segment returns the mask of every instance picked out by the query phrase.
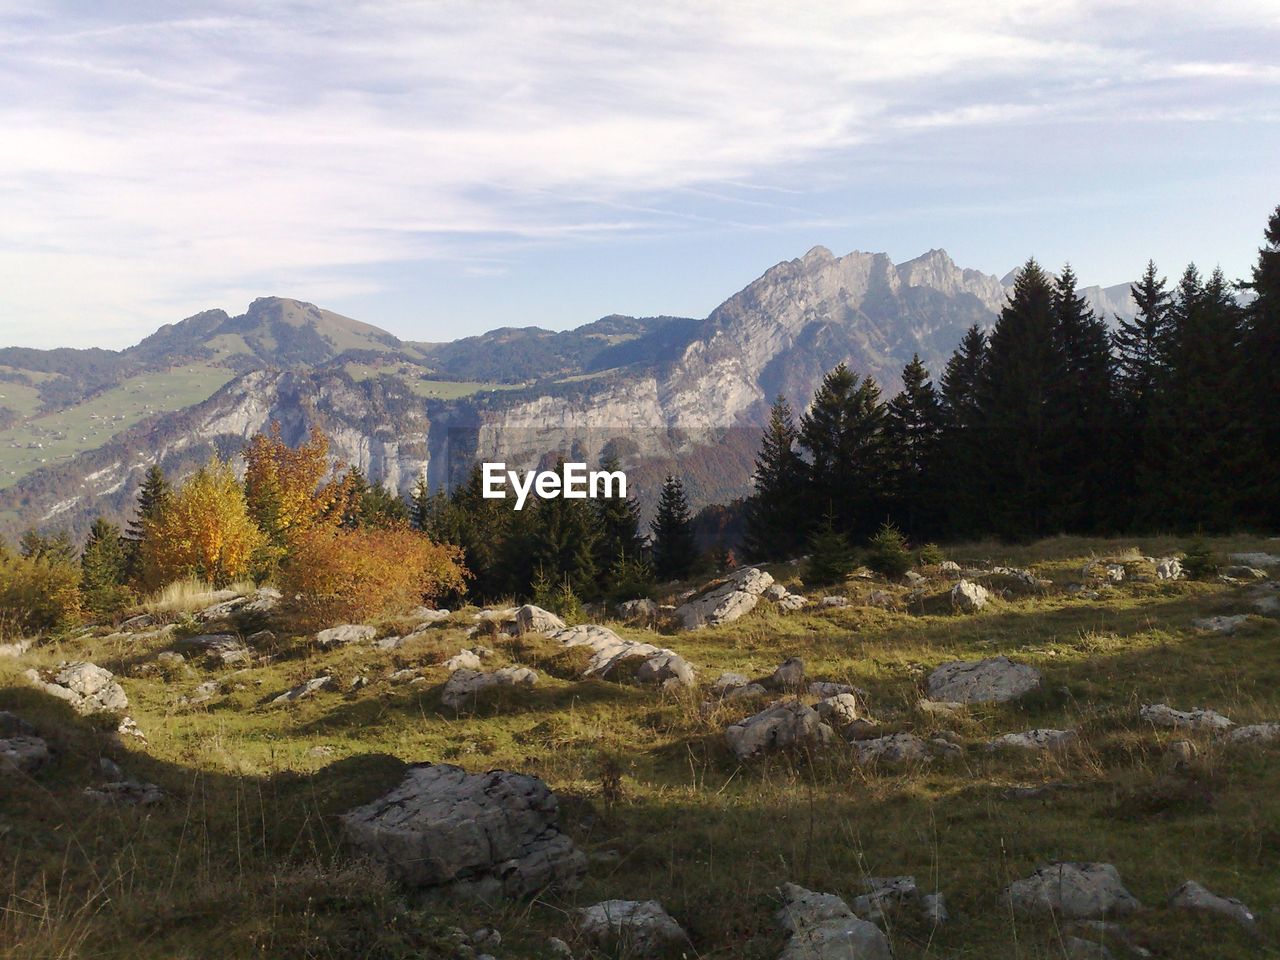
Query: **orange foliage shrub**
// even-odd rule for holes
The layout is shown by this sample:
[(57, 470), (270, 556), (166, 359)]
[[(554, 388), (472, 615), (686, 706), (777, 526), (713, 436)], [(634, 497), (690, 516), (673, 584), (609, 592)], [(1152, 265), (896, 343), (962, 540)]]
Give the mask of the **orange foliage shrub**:
[(350, 529), (319, 525), (296, 538), (280, 570), (279, 582), (287, 608), (302, 629), (314, 629), (344, 622), (358, 622), (404, 612), (416, 605), (462, 589), (470, 575), (462, 563), (462, 552), (453, 546), (434, 543), (424, 535), (407, 527)]
[(243, 491), (232, 469), (226, 462), (215, 459), (187, 479), (157, 514), (145, 520), (141, 552), (144, 585), (154, 589), (177, 580), (192, 577), (220, 587), (245, 577), (250, 571), (254, 555), (264, 545), (265, 537), (249, 516)]

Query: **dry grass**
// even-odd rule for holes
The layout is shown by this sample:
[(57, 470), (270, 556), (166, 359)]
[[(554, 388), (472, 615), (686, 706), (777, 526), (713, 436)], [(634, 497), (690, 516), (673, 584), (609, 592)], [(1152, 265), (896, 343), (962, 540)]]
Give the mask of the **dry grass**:
[(256, 586), (250, 581), (237, 582), (221, 590), (197, 579), (192, 578), (173, 582), (144, 599), (139, 608), (144, 612), (155, 615), (174, 616), (196, 612), (230, 596), (251, 594)]

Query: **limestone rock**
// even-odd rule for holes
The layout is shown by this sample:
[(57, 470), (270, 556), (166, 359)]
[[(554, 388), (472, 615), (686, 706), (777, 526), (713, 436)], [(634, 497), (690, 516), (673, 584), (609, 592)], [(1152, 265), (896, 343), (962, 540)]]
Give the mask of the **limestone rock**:
[(1264, 552), (1248, 552), (1231, 554), (1228, 559), (1234, 564), (1257, 568), (1266, 568), (1280, 566), (1280, 556)]
[(347, 645), (352, 643), (373, 641), (377, 634), (377, 629), (369, 625), (345, 624), (319, 631), (315, 637), (316, 644), (322, 648), (329, 649)]
[(821, 598), (819, 602), (820, 606), (828, 608), (841, 608), (850, 606), (851, 602), (848, 597), (837, 595), (829, 595)]
[(659, 613), (659, 605), (656, 601), (646, 598), (639, 598), (620, 603), (617, 607), (618, 614), (628, 620), (634, 620), (647, 621), (655, 619)]
[(1140, 718), (1156, 726), (1181, 729), (1202, 730), (1214, 732), (1225, 731), (1236, 725), (1230, 719), (1212, 710), (1197, 709), (1190, 711), (1178, 711), (1162, 703), (1141, 706)]
[(895, 733), (871, 739), (855, 741), (853, 746), (858, 762), (865, 764), (881, 763), (895, 764), (927, 760), (929, 756), (929, 748), (925, 741), (912, 733)]
[(1142, 906), (1123, 886), (1117, 870), (1111, 864), (1062, 862), (1040, 867), (1028, 878), (1012, 882), (1006, 892), (1015, 908), (1033, 912), (1051, 912), (1068, 919), (1092, 919), (1125, 915)]
[(583, 937), (597, 947), (624, 958), (659, 958), (688, 945), (688, 938), (685, 932), (657, 901), (610, 900), (579, 910), (579, 927)]
[(547, 635), (553, 634), (566, 628), (565, 622), (557, 615), (538, 606), (531, 604), (526, 604), (516, 609), (515, 620), (518, 633), (535, 633)]
[(1189, 880), (1176, 889), (1169, 899), (1169, 907), (1215, 913), (1228, 917), (1247, 927), (1252, 927), (1256, 921), (1254, 914), (1239, 900), (1234, 898), (1225, 898), (1214, 894), (1195, 881)]
[(849, 725), (860, 719), (864, 719), (865, 715), (858, 697), (852, 693), (840, 693), (825, 698), (817, 702), (814, 706), (815, 710), (823, 720), (834, 728), (841, 728)]
[(0, 739), (0, 777), (17, 773), (31, 774), (49, 760), (50, 754), (46, 741), (33, 734), (19, 734)]
[(347, 840), (358, 851), (385, 865), (394, 876), (410, 886), (442, 889), (455, 894), (489, 899), (501, 896), (521, 898), (551, 887), (574, 890), (586, 871), (586, 858), (559, 828), (557, 798), (539, 778), (500, 770), (471, 775), (455, 765), (424, 764), (411, 767), (398, 787), (376, 801), (348, 812), (340, 818)]
[(766, 572), (755, 567), (743, 567), (733, 572), (722, 582), (711, 585), (677, 608), (675, 615), (683, 629), (693, 629), (705, 626), (714, 626), (734, 621), (754, 609), (763, 593), (773, 582), (773, 578)]
[(729, 726), (725, 732), (726, 742), (740, 761), (762, 753), (794, 748), (815, 747), (829, 743), (834, 737), (831, 727), (824, 723), (817, 712), (797, 699), (774, 704), (754, 715)]
[(712, 688), (713, 692), (722, 693), (726, 693), (731, 690), (747, 686), (750, 682), (749, 678), (742, 674), (731, 672), (723, 672), (712, 684)]
[(223, 666), (228, 666), (249, 661), (253, 655), (248, 647), (235, 634), (205, 634), (190, 637), (180, 641), (179, 645), (185, 649), (198, 652), (204, 656), (212, 663)]
[(809, 695), (819, 698), (825, 698), (837, 696), (841, 694), (852, 694), (866, 698), (866, 692), (847, 684), (833, 681), (811, 681), (807, 688)]
[(537, 682), (537, 675), (535, 671), (522, 667), (505, 667), (492, 672), (483, 672), (464, 668), (454, 672), (444, 686), (441, 696), (442, 704), (448, 707), (459, 711), (483, 691), (499, 687), (533, 687)]
[(777, 915), (780, 925), (791, 934), (778, 960), (892, 960), (892, 953), (887, 938), (872, 922), (857, 918), (844, 901), (834, 895), (816, 893), (793, 884), (786, 884), (782, 890), (784, 905)]
[(958, 563), (948, 560), (944, 560), (939, 566), (939, 572), (944, 576), (948, 578), (956, 578), (960, 577), (962, 573), (962, 569)]
[(976, 612), (986, 606), (990, 598), (989, 592), (983, 586), (961, 578), (952, 588), (950, 592), (951, 603), (954, 608), (963, 612)]
[(1077, 742), (1077, 733), (1073, 730), (1061, 730), (1049, 728), (1039, 728), (1021, 732), (1004, 734), (987, 743), (988, 750), (998, 750), (1007, 748), (1038, 752), (1064, 749)]
[(1168, 581), (1183, 579), (1183, 571), (1181, 561), (1176, 557), (1166, 557), (1155, 560), (1155, 575), (1158, 580)]
[(478, 670), (482, 667), (482, 662), (479, 656), (473, 651), (469, 649), (464, 649), (454, 656), (444, 661), (442, 665), (448, 672), (452, 673), (461, 669)]
[(795, 691), (803, 688), (805, 681), (805, 665), (803, 659), (798, 657), (788, 657), (783, 663), (776, 668), (769, 681), (769, 685), (775, 689), (787, 691)]
[(855, 913), (859, 916), (869, 920), (876, 921), (883, 919), (906, 907), (919, 908), (920, 894), (913, 876), (899, 876), (897, 877), (868, 877), (863, 880), (863, 887), (869, 892), (856, 898), (852, 906)]
[(1041, 676), (1038, 670), (1025, 664), (1017, 664), (1002, 656), (978, 661), (958, 661), (942, 664), (929, 675), (927, 689), (930, 700), (963, 703), (1006, 702), (1021, 698), (1038, 689), (1041, 683)]
[(1248, 621), (1248, 615), (1241, 614), (1229, 616), (1215, 616), (1193, 620), (1193, 627), (1204, 631), (1225, 634), (1231, 634)]
[(162, 789), (154, 784), (130, 779), (106, 783), (96, 787), (86, 787), (83, 792), (86, 797), (101, 803), (137, 806), (152, 806), (164, 802), (166, 796)]
[(1273, 742), (1280, 739), (1280, 723), (1272, 722), (1242, 726), (1231, 731), (1227, 738), (1229, 742), (1234, 743), (1260, 744)]
[(334, 682), (331, 676), (325, 675), (314, 678), (296, 686), (274, 698), (271, 702), (277, 704), (292, 702), (313, 696), (315, 693), (333, 688)]
[(553, 634), (553, 638), (567, 647), (586, 646), (592, 651), (592, 656), (582, 673), (584, 677), (606, 678), (619, 666), (630, 661), (636, 664), (635, 678), (641, 682), (660, 683), (674, 677), (683, 685), (691, 684), (695, 678), (695, 672), (690, 664), (672, 650), (641, 642), (626, 640), (608, 628), (592, 624), (571, 627)]
[(62, 666), (51, 680), (45, 680), (36, 670), (28, 670), (25, 675), (32, 683), (52, 695), (69, 702), (78, 713), (85, 715), (106, 712), (120, 712), (128, 708), (128, 701), (123, 689), (110, 671), (89, 662), (74, 662)]

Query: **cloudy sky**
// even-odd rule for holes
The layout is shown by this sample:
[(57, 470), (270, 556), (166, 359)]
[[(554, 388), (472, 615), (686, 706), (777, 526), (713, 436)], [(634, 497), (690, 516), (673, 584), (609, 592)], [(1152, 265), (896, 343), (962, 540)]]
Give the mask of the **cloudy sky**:
[(1173, 275), (1189, 260), (1244, 275), (1280, 194), (1280, 0), (1150, 3), (996, 0), (886, 2), (545, 2), (139, 3), (0, 0), (0, 344), (124, 347), (160, 325), (216, 305), (238, 314), (257, 295), (284, 295), (312, 301), (415, 339), (446, 340), (501, 325), (574, 326), (608, 313), (702, 315), (776, 261), (802, 255), (812, 245), (886, 252), (899, 261), (942, 246), (961, 264), (1001, 275), (1031, 254), (1054, 267), (1069, 259), (1085, 282), (1118, 283), (1135, 277), (1149, 256)]

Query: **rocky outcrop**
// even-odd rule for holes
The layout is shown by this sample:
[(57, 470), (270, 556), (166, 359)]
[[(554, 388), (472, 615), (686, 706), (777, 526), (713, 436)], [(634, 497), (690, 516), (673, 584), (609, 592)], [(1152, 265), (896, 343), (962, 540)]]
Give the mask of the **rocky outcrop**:
[(777, 923), (789, 936), (779, 960), (892, 960), (892, 952), (885, 934), (873, 923), (859, 918), (841, 898), (832, 894), (817, 893), (789, 882), (781, 890), (783, 905), (776, 915)]
[(526, 897), (551, 887), (575, 889), (586, 871), (586, 858), (559, 826), (557, 798), (538, 777), (498, 770), (472, 775), (453, 765), (426, 764), (411, 767), (400, 785), (380, 799), (342, 815), (341, 822), (347, 841), (359, 852), (385, 865), (392, 875), (407, 885), (485, 899)]
[(477, 697), (486, 691), (498, 688), (530, 688), (536, 685), (538, 678), (536, 671), (523, 667), (505, 667), (492, 672), (484, 672), (463, 668), (453, 672), (442, 689), (441, 701), (444, 706), (459, 711), (474, 702)]
[(210, 663), (220, 666), (229, 666), (248, 662), (252, 656), (251, 649), (235, 634), (204, 634), (182, 639), (177, 645), (185, 650), (197, 652), (205, 657)]
[(1031, 912), (1050, 912), (1067, 919), (1098, 919), (1129, 914), (1141, 907), (1140, 903), (1124, 888), (1117, 870), (1111, 864), (1062, 862), (1040, 867), (1028, 878), (1016, 881), (1007, 888), (1006, 894), (1015, 908)]
[(578, 926), (585, 940), (609, 955), (640, 960), (664, 957), (689, 946), (687, 934), (657, 901), (609, 900), (578, 910)]
[(31, 733), (0, 737), (0, 777), (15, 774), (29, 774), (35, 772), (49, 760), (50, 752), (45, 740)]
[(1014, 749), (1032, 752), (1040, 752), (1064, 749), (1074, 744), (1078, 738), (1074, 730), (1061, 730), (1049, 728), (1038, 728), (1022, 732), (1004, 734), (990, 741), (987, 745), (988, 750)]
[(1227, 737), (1228, 742), (1239, 744), (1262, 744), (1274, 742), (1280, 739), (1280, 723), (1272, 722), (1242, 726), (1232, 730)]
[(1015, 663), (1003, 656), (977, 661), (955, 661), (940, 665), (929, 676), (927, 683), (929, 700), (957, 703), (1007, 702), (1021, 698), (1039, 689), (1042, 680), (1039, 671), (1028, 665)]
[(694, 668), (674, 651), (646, 643), (624, 639), (609, 628), (592, 624), (571, 627), (553, 634), (553, 638), (569, 648), (585, 646), (593, 653), (582, 673), (583, 677), (607, 678), (624, 664), (634, 665), (634, 677), (640, 683), (664, 683), (669, 680), (675, 685), (686, 686), (692, 685), (696, 678)]
[(754, 567), (744, 567), (731, 573), (724, 581), (704, 587), (702, 592), (678, 607), (675, 612), (675, 617), (683, 629), (693, 629), (705, 626), (714, 626), (734, 621), (753, 610), (764, 593), (773, 583), (773, 578), (766, 572)]
[(533, 604), (525, 604), (517, 609), (515, 615), (516, 628), (518, 633), (535, 633), (547, 635), (551, 635), (566, 628), (566, 624), (559, 616)]
[(752, 716), (731, 725), (725, 731), (726, 742), (737, 758), (743, 760), (762, 754), (782, 750), (820, 747), (832, 741), (834, 733), (814, 709), (797, 700), (789, 700), (772, 705)]
[(110, 671), (89, 662), (75, 662), (61, 666), (48, 680), (35, 670), (27, 670), (26, 677), (35, 685), (52, 695), (68, 702), (79, 714), (86, 715), (107, 712), (122, 712), (128, 708), (128, 701), (123, 689)]

